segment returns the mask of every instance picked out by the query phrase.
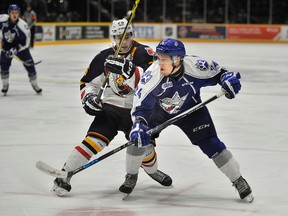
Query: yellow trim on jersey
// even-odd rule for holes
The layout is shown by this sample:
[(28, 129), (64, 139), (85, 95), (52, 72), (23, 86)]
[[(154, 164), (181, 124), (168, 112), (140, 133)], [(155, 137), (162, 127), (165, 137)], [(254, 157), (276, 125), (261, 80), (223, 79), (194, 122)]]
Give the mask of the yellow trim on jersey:
[(134, 47), (131, 52), (131, 56), (134, 57), (135, 52), (137, 48), (138, 47)]
[(86, 70), (83, 76), (86, 76), (88, 72), (89, 68), (90, 70), (90, 65), (89, 65)]

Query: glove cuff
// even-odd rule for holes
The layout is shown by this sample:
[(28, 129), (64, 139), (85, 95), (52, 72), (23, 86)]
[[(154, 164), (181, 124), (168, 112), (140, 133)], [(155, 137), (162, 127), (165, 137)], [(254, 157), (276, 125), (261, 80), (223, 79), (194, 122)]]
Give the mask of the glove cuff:
[(236, 73), (232, 72), (226, 71), (228, 72), (223, 73), (220, 78), (220, 83), (223, 85), (224, 82), (234, 76), (234, 74)]
[(134, 122), (138, 122), (142, 123), (147, 126), (148, 124), (146, 120), (142, 117), (140, 116), (138, 116), (136, 117)]

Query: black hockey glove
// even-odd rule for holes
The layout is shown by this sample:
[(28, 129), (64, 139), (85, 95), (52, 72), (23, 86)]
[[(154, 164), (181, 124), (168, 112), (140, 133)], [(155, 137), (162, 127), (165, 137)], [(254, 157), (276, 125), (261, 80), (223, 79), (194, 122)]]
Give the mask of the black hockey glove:
[(82, 106), (86, 112), (86, 113), (90, 115), (95, 116), (100, 112), (102, 111), (102, 103), (101, 101), (97, 101), (97, 95), (93, 93), (88, 93), (82, 100)]
[(133, 63), (133, 62), (129, 60), (124, 58), (114, 57), (108, 57), (105, 62), (104, 65), (107, 70), (112, 73), (121, 74), (126, 79), (131, 78), (134, 73), (136, 69), (136, 67)]

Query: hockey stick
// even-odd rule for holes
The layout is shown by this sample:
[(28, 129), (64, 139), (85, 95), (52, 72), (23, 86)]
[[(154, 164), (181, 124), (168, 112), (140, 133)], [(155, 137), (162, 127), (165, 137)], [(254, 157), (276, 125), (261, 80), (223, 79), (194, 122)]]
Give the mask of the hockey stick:
[(77, 173), (95, 164), (112, 155), (133, 144), (135, 142), (130, 141), (118, 147), (119, 148), (114, 149), (103, 155), (98, 158), (95, 159), (72, 171), (69, 172), (60, 170), (52, 167), (45, 163), (41, 161), (37, 161), (36, 164), (37, 169), (49, 175), (56, 177), (63, 178), (67, 178), (71, 177)]
[[(123, 33), (121, 37), (120, 43), (114, 55), (114, 57), (117, 57), (119, 53), (121, 48), (122, 48), (123, 42), (126, 36), (127, 32), (127, 30), (129, 26), (132, 22), (133, 19), (136, 12), (136, 10), (140, 1), (141, 0), (135, 0), (135, 2), (131, 11), (131, 13), (129, 19), (129, 20), (126, 25)], [(100, 101), (103, 93), (106, 88), (110, 74), (109, 70), (105, 77), (105, 81), (104, 79), (103, 83), (100, 88), (99, 92), (97, 96), (96, 101)]]
[(15, 59), (16, 59), (24, 64), (24, 65), (29, 66), (33, 66), (38, 64), (42, 62), (42, 60), (41, 60), (37, 62), (31, 63), (21, 60), (18, 56), (14, 55), (11, 56)]
[[(84, 170), (93, 165), (114, 154), (131, 145), (135, 142), (131, 141), (130, 141), (118, 147), (119, 148), (114, 149), (107, 153), (95, 159), (72, 171), (66, 172), (68, 171), (63, 171), (52, 167), (41, 161), (36, 162), (36, 167), (41, 171), (49, 175), (60, 178), (69, 178), (81, 171)], [(174, 117), (155, 127), (146, 132), (149, 134), (150, 135), (159, 132), (168, 126), (179, 120), (203, 107), (209, 103), (224, 95), (225, 94), (222, 90), (221, 92), (214, 96), (201, 103), (200, 103), (193, 107)]]
[[(42, 62), (42, 60), (41, 60), (37, 62), (31, 63), (24, 61), (21, 59), (16, 55), (12, 55), (13, 58), (16, 59), (24, 64), (24, 65), (29, 66), (33, 66), (38, 64)], [(6, 52), (4, 49), (1, 49), (1, 51)], [(1, 61), (0, 64), (1, 66)]]

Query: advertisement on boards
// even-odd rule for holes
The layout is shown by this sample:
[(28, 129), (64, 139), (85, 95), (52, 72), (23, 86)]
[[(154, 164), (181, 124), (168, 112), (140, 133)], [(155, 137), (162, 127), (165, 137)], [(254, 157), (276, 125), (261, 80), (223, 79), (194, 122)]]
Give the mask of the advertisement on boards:
[(182, 25), (177, 27), (177, 37), (181, 39), (182, 38), (205, 39), (225, 39), (226, 28), (225, 26), (203, 25)]
[(279, 26), (262, 26), (258, 25), (253, 26), (249, 25), (245, 26), (234, 25), (236, 26), (230, 25), (229, 25), (227, 29), (227, 38), (232, 39), (252, 39), (271, 40), (278, 40), (280, 39), (281, 31), (281, 27)]
[(44, 26), (40, 25), (42, 26), (36, 26), (35, 37), (35, 41), (55, 41), (55, 26)]
[(109, 38), (109, 26), (83, 26), (83, 39), (98, 39)]
[(288, 26), (287, 25), (285, 26), (281, 26), (281, 35), (280, 40), (287, 41), (288, 39)]
[(152, 38), (156, 37), (154, 36), (155, 34), (154, 27), (152, 26), (144, 25), (146, 26), (142, 25), (133, 25), (135, 36), (137, 38)]
[(91, 39), (108, 38), (109, 36), (109, 26), (78, 26), (74, 25), (76, 26), (56, 26), (56, 40), (72, 40), (87, 39)]

